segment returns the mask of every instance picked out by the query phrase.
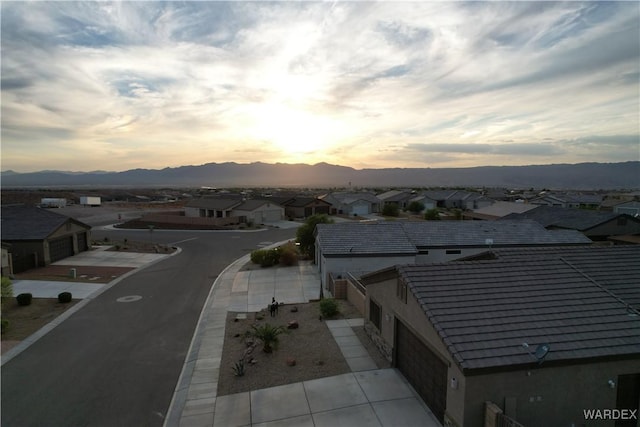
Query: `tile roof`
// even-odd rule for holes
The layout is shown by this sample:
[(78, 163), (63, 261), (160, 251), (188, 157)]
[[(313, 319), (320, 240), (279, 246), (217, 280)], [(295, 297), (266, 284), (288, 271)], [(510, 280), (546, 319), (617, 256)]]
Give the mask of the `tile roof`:
[(557, 233), (546, 229), (534, 221), (425, 221), (423, 222), (409, 222), (403, 223), (404, 229), (412, 242), (418, 247), (423, 248), (477, 246), (486, 246), (489, 238), (491, 242), (491, 247), (506, 245), (579, 244), (591, 243), (590, 239), (578, 232), (564, 233)]
[(319, 224), (316, 230), (318, 243), (324, 255), (373, 254), (416, 253), (418, 248), (487, 247), (487, 238), (492, 240), (491, 247), (522, 245), (559, 245), (591, 243), (591, 240), (575, 230), (548, 230), (533, 221), (426, 221), (408, 222), (376, 221), (367, 223), (349, 222), (330, 224)]
[(242, 198), (232, 198), (210, 197), (203, 197), (195, 200), (191, 200), (184, 206), (187, 207), (220, 210), (229, 210), (234, 208), (242, 203)]
[(92, 227), (81, 222), (61, 214), (46, 209), (27, 206), (3, 206), (1, 210), (1, 238), (6, 241), (23, 240), (42, 240), (46, 238), (68, 221), (73, 221), (89, 229)]
[(305, 207), (311, 204), (316, 203), (324, 204), (330, 206), (331, 204), (324, 200), (318, 198), (310, 197), (298, 197), (291, 199), (286, 204), (286, 206), (295, 207)]
[(283, 208), (273, 201), (261, 199), (250, 199), (244, 201), (239, 205), (232, 208), (235, 210), (252, 211), (266, 204), (270, 204), (274, 208)]
[(513, 260), (520, 261), (534, 258), (541, 258), (546, 259), (551, 258), (562, 259), (574, 266), (585, 274), (629, 304), (640, 310), (640, 245), (620, 245), (608, 247), (590, 245), (578, 247), (556, 247), (509, 249), (502, 249), (491, 251), (500, 260)]
[[(398, 266), (397, 271), (408, 286), (458, 365), (464, 370), (494, 368), (535, 363), (536, 359), (523, 348), (522, 343), (528, 343), (531, 352), (539, 345), (546, 342), (551, 346), (544, 363), (560, 361), (607, 357), (640, 355), (640, 316), (618, 298), (597, 282), (587, 277), (578, 267), (562, 259), (525, 258), (508, 260), (454, 262), (442, 264)], [(638, 283), (640, 276), (635, 274), (633, 280)], [(364, 281), (370, 280), (373, 274), (365, 276)], [(598, 267), (592, 266), (592, 274)]]
[(487, 215), (493, 217), (503, 217), (512, 213), (522, 213), (534, 209), (539, 206), (530, 204), (522, 203), (511, 202), (501, 201), (497, 201), (491, 205), (481, 208), (475, 210), (472, 212), (476, 214)]
[(538, 206), (536, 208), (520, 214), (511, 214), (504, 217), (504, 219), (515, 220), (527, 219), (536, 221), (546, 227), (552, 226), (572, 229), (576, 230), (585, 231), (614, 219), (623, 214), (610, 212), (558, 207), (548, 206)]
[(417, 250), (409, 240), (400, 223), (387, 221), (378, 221), (363, 223), (346, 222), (331, 224), (318, 224), (316, 228), (317, 240), (322, 249), (323, 254), (333, 256), (363, 255), (404, 254), (416, 254)]
[(382, 202), (374, 194), (366, 192), (335, 192), (319, 197), (322, 199), (330, 203), (335, 204), (334, 200), (340, 204), (344, 204), (349, 205), (358, 201), (362, 200), (366, 201), (370, 203), (376, 204)]

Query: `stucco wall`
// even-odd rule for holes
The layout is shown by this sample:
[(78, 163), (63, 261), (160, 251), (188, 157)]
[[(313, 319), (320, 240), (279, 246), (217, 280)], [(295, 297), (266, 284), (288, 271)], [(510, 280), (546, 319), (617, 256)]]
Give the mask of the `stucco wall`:
[(493, 401), (505, 410), (505, 399), (510, 398), (515, 399), (515, 413), (504, 412), (526, 426), (577, 426), (586, 425), (590, 427), (613, 426), (613, 421), (585, 421), (583, 409), (616, 409), (617, 388), (609, 388), (608, 381), (613, 380), (617, 386), (618, 375), (640, 373), (640, 360), (628, 360), (556, 367), (542, 365), (526, 370), (466, 377), (466, 388), (465, 427), (483, 427), (484, 405), (486, 401)]
[[(367, 298), (365, 304), (365, 319), (369, 319), (369, 302), (372, 298), (381, 308), (381, 326), (380, 335), (392, 349), (395, 342), (394, 335), (394, 319), (397, 318), (410, 328), (415, 334), (422, 338), (422, 341), (448, 365), (447, 376), (447, 394), (446, 417), (450, 418), (459, 426), (466, 426), (464, 419), (464, 411), (465, 379), (461, 372), (453, 362), (446, 348), (438, 334), (428, 321), (422, 309), (409, 290), (407, 297), (407, 304), (403, 303), (396, 295), (396, 289), (397, 279), (367, 285)], [(455, 378), (456, 388), (452, 387), (452, 378)]]
[(339, 275), (343, 275), (348, 272), (355, 272), (359, 273), (370, 272), (400, 264), (412, 264), (416, 262), (414, 255), (408, 256), (384, 256), (337, 258), (326, 257), (320, 254), (320, 258), (319, 271), (322, 273), (321, 276), (322, 285), (325, 286), (327, 282), (326, 274), (330, 273), (337, 277)]

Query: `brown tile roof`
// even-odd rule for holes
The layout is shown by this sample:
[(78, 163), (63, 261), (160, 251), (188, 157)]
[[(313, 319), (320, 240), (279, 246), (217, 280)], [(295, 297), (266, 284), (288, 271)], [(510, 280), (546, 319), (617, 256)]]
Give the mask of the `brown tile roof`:
[[(502, 369), (536, 363), (536, 359), (522, 346), (526, 343), (533, 352), (539, 344), (547, 343), (551, 346), (544, 363), (585, 361), (593, 358), (640, 357), (640, 312), (623, 299), (624, 290), (640, 285), (640, 267), (630, 266), (626, 262), (635, 255), (630, 253), (622, 259), (619, 251), (604, 252), (596, 251), (590, 256), (582, 257), (578, 251), (570, 252), (556, 256), (528, 256), (522, 251), (522, 256), (504, 257), (493, 260), (444, 263), (438, 264), (398, 266), (395, 273), (406, 283), (457, 364), (465, 371), (482, 372), (487, 369)], [(363, 276), (364, 283), (371, 284), (389, 277), (389, 269)]]

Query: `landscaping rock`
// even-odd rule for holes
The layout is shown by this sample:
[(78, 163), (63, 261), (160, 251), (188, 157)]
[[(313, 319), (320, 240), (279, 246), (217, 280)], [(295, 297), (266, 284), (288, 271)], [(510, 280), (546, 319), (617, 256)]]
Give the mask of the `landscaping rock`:
[(297, 320), (291, 320), (293, 321), (289, 321), (288, 324), (287, 329), (298, 329), (299, 327), (299, 325)]
[(293, 358), (287, 358), (286, 360), (286, 364), (289, 366), (295, 366), (296, 364), (296, 360)]

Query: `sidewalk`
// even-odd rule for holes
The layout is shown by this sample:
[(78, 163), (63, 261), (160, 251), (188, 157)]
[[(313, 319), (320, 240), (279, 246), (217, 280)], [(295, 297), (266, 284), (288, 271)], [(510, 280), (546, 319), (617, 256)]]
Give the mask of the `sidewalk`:
[(169, 409), (164, 423), (164, 427), (303, 426), (363, 426), (416, 426), (435, 427), (440, 425), (433, 415), (400, 373), (394, 369), (378, 369), (352, 328), (364, 324), (364, 319), (325, 321), (352, 371), (346, 374), (224, 396), (217, 396), (218, 378), (224, 340), (227, 311), (242, 312), (260, 311), (275, 293), (277, 299), (286, 303), (304, 303), (319, 296), (320, 279), (311, 264), (303, 264), (293, 268), (239, 271), (249, 260), (248, 254), (227, 267), (216, 280), (204, 306)]

